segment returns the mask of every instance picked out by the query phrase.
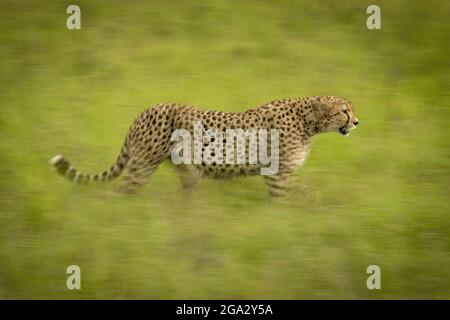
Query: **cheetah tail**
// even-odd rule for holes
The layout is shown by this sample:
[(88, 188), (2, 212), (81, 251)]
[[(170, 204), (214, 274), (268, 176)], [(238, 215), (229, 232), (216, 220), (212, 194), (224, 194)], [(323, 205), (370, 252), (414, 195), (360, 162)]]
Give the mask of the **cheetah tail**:
[(93, 181), (108, 182), (118, 177), (123, 171), (127, 164), (129, 159), (129, 155), (126, 146), (124, 145), (116, 161), (109, 169), (102, 172), (98, 174), (88, 174), (82, 173), (78, 171), (61, 155), (56, 155), (49, 161), (50, 165), (56, 169), (57, 173), (63, 176), (69, 180), (73, 182), (80, 183), (87, 183)]

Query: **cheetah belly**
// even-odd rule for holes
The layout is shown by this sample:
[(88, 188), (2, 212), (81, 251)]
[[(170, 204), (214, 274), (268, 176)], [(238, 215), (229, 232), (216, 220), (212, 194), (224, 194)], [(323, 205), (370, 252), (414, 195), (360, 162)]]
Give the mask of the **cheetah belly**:
[(203, 164), (199, 165), (195, 165), (196, 169), (199, 171), (201, 176), (206, 178), (223, 179), (231, 178), (235, 177), (244, 176), (259, 175), (260, 173), (261, 165), (259, 164), (252, 165), (248, 164), (220, 164), (212, 165)]

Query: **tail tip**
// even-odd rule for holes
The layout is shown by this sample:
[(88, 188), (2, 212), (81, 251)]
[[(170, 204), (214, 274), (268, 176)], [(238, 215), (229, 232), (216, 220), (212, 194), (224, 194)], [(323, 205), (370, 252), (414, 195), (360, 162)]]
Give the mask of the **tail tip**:
[(54, 156), (51, 160), (50, 158), (49, 164), (52, 166), (56, 166), (55, 167), (59, 165), (64, 159), (62, 155), (58, 155)]

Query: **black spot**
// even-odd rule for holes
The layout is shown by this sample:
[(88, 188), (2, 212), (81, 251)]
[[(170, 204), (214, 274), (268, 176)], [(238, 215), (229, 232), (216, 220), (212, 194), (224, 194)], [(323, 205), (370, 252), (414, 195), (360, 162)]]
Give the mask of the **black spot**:
[(68, 162), (66, 161), (64, 161), (64, 162), (58, 165), (58, 170), (57, 168), (58, 173), (64, 175), (66, 173), (70, 166)]

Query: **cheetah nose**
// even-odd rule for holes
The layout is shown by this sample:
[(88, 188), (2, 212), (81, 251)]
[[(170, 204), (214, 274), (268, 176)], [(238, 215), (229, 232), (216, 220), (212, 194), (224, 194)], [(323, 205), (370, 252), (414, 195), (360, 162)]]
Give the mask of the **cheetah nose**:
[(353, 123), (355, 126), (358, 125), (359, 121), (357, 119), (353, 121)]

